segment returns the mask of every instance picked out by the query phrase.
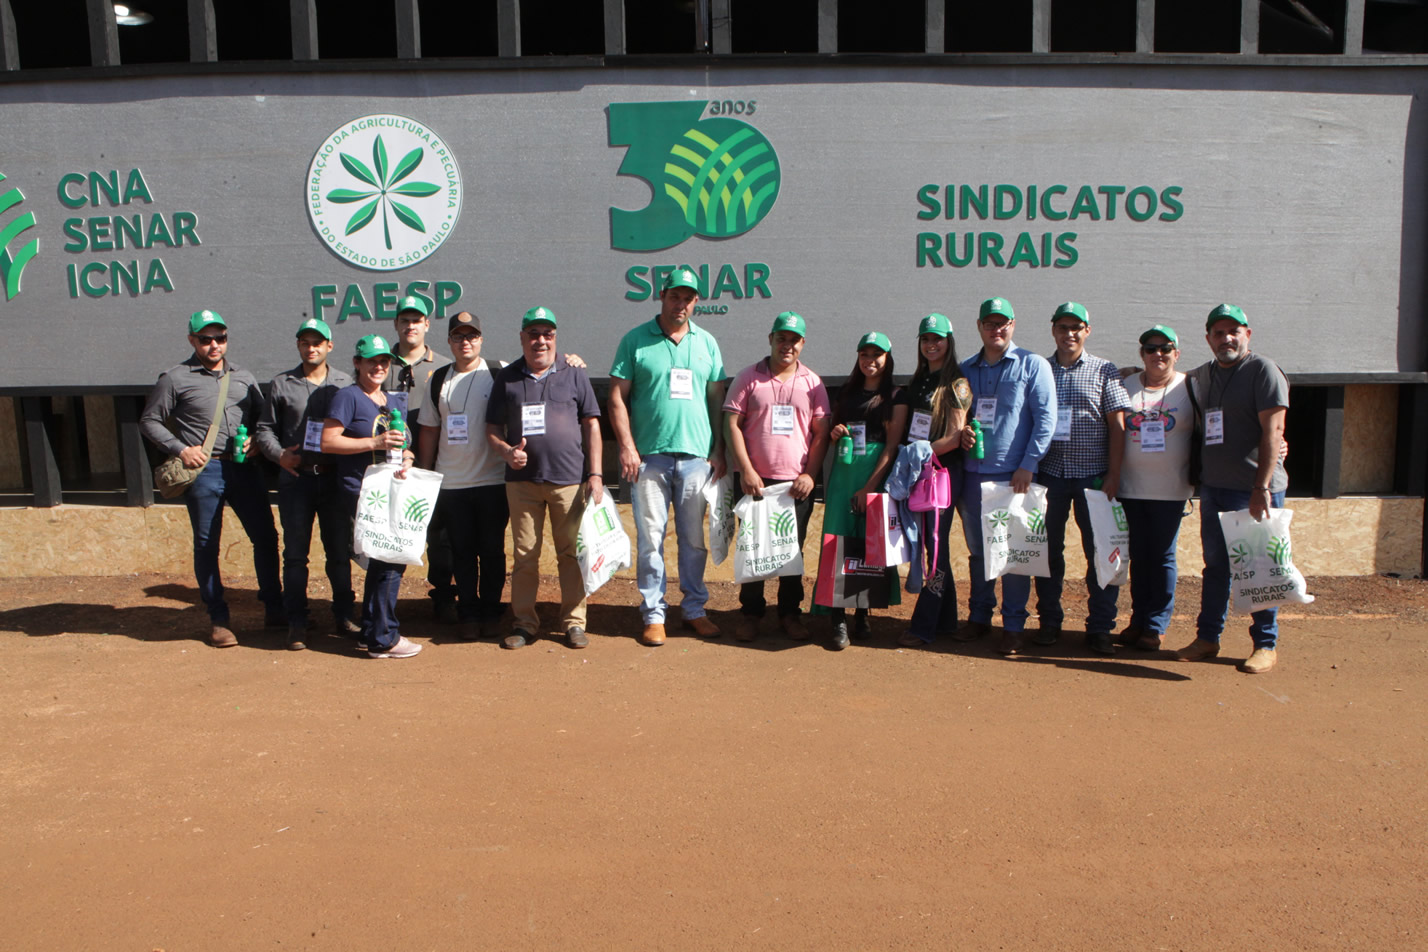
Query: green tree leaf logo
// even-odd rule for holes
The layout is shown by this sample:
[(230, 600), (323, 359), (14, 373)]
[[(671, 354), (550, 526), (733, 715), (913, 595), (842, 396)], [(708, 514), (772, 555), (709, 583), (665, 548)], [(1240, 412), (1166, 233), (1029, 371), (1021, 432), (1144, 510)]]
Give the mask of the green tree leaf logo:
[(1277, 565), (1283, 566), (1289, 564), (1291, 560), (1291, 547), (1289, 538), (1270, 537), (1267, 546), (1267, 553)]
[(415, 210), (395, 199), (394, 195), (412, 198), (427, 198), (441, 191), (438, 185), (422, 181), (403, 182), (421, 164), (424, 154), (423, 147), (412, 148), (394, 167), (388, 168), (388, 156), (383, 137), (379, 133), (373, 145), (371, 169), (355, 157), (345, 152), (339, 153), (340, 162), (349, 173), (370, 188), (365, 190), (340, 188), (329, 191), (326, 196), (329, 201), (346, 204), (372, 200), (356, 211), (347, 222), (345, 234), (349, 236), (371, 224), (381, 210), (385, 246), (389, 251), (393, 248), (388, 211), (401, 223), (424, 235), (427, 228)]
[(1045, 531), (1045, 515), (1042, 509), (1034, 509), (1026, 513), (1026, 520), (1028, 528), (1033, 532), (1039, 534)]
[(1010, 518), (1009, 510), (1005, 509), (998, 509), (989, 513), (987, 517), (989, 522), (993, 529), (1003, 529), (1009, 524)]
[(796, 520), (793, 512), (785, 510), (775, 514), (770, 521), (770, 528), (775, 537), (783, 541), (796, 535)]
[(427, 498), (416, 496), (409, 499), (404, 510), (404, 515), (407, 520), (413, 522), (419, 522), (425, 520), (430, 512), (430, 504)]
[[(17, 251), (12, 252), (9, 246), (13, 240), (37, 224), (33, 212), (25, 212), (0, 228), (0, 283), (3, 287), (6, 301), (12, 300), (20, 293), (22, 276), (25, 266), (39, 252), (39, 239), (35, 238), (20, 246)], [(17, 186), (0, 192), (0, 214), (7, 212), (24, 201), (25, 196)], [(4, 182), (5, 176), (0, 173), (0, 182)]]
[(1238, 541), (1228, 549), (1233, 565), (1241, 565), (1249, 561), (1251, 557), (1251, 553), (1247, 544), (1242, 541)]
[(368, 509), (375, 510), (384, 509), (388, 503), (388, 494), (381, 490), (370, 490), (367, 494), (364, 504)]

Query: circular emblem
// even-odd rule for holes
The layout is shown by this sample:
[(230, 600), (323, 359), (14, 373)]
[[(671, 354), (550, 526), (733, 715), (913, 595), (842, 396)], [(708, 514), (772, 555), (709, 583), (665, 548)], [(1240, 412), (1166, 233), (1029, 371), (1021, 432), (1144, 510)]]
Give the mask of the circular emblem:
[(665, 192), (678, 203), (696, 234), (712, 238), (728, 238), (748, 232), (766, 216), (774, 204), (782, 180), (777, 156), (767, 138), (759, 130), (739, 120), (707, 117), (679, 136), (669, 153), (665, 168)]
[(380, 113), (351, 120), (330, 134), (314, 154), (307, 181), (307, 208), (315, 231), (332, 252), (360, 267), (381, 272), (410, 267), (433, 254), (452, 234), (462, 207), (462, 186), (459, 168), (449, 146), (437, 134), (412, 118)]

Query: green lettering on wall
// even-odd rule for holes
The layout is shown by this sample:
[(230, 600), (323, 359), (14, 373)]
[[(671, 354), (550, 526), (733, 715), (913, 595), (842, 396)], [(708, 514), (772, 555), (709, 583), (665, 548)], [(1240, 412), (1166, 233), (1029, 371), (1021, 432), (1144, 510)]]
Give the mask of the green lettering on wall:
[(1125, 186), (1113, 185), (1102, 185), (1097, 189), (1100, 193), (1106, 196), (1106, 221), (1114, 220), (1116, 216), (1117, 197), (1126, 191)]
[(69, 208), (76, 209), (85, 205), (86, 201), (82, 194), (78, 197), (71, 196), (67, 190), (67, 185), (79, 185), (82, 189), (85, 180), (83, 175), (76, 173), (67, 173), (60, 178), (57, 187), (57, 195), (60, 202)]
[[(1156, 192), (1148, 186), (1140, 186), (1130, 191), (1126, 199), (1126, 211), (1129, 217), (1138, 222), (1143, 222), (1153, 217), (1158, 209)], [(1144, 209), (1137, 209), (1137, 197), (1144, 200)]]
[(1039, 265), (1034, 242), (1030, 233), (1023, 232), (1018, 235), (1013, 252), (1008, 260), (1007, 269), (1015, 268), (1019, 263), (1025, 263), (1034, 268)]
[(143, 289), (145, 294), (157, 286), (168, 292), (172, 292), (174, 287), (162, 261), (156, 258), (150, 262)]
[(1160, 195), (1161, 203), (1165, 205), (1167, 210), (1159, 216), (1161, 221), (1172, 222), (1178, 220), (1184, 212), (1184, 205), (1176, 199), (1183, 191), (1182, 187), (1172, 186), (1163, 190)]
[(974, 232), (965, 232), (963, 236), (963, 253), (959, 256), (956, 249), (956, 233), (949, 233), (946, 237), (946, 260), (950, 266), (960, 268), (970, 265), (974, 254), (973, 250)]
[(917, 252), (916, 267), (923, 268), (929, 263), (934, 267), (940, 268), (944, 265), (939, 254), (942, 236), (936, 233), (918, 233), (917, 238)]
[(126, 184), (123, 197), (123, 204), (129, 204), (134, 198), (140, 198), (147, 203), (152, 203), (152, 197), (140, 170), (136, 168), (130, 171)]
[(1096, 203), (1094, 191), (1088, 184), (1079, 189), (1071, 210), (1068, 216), (1073, 220), (1084, 214), (1095, 220), (1100, 220), (1100, 213)]
[(398, 297), (399, 285), (394, 282), (382, 282), (374, 285), (374, 295), (376, 302), (375, 318), (379, 320), (394, 320), (396, 316), (396, 305)]
[(336, 320), (340, 323), (344, 322), (350, 317), (357, 317), (364, 321), (372, 320), (372, 316), (366, 300), (359, 285), (355, 284), (349, 284)]
[(435, 306), (434, 317), (445, 319), (448, 315), (448, 308), (460, 299), (464, 288), (456, 281), (438, 281), (435, 285)]
[(1004, 242), (1002, 237), (999, 233), (991, 232), (983, 232), (978, 235), (978, 267), (986, 267), (989, 261), (999, 267), (1004, 267), (1004, 262), (1001, 253)]
[(771, 268), (765, 263), (754, 262), (745, 264), (745, 298), (754, 298), (755, 291), (762, 298), (766, 299), (771, 297), (771, 293), (767, 285), (767, 281), (771, 274)]
[(960, 188), (960, 218), (966, 220), (970, 218), (970, 210), (975, 208), (981, 220), (986, 220), (988, 212), (988, 188), (985, 184), (978, 187), (975, 191), (969, 186), (964, 184)]
[(1043, 193), (1040, 206), (1042, 216), (1050, 220), (1057, 221), (1067, 219), (1067, 213), (1056, 210), (1052, 207), (1051, 202), (1053, 195), (1065, 195), (1069, 189), (1064, 185), (1054, 185), (1047, 188)]
[(918, 203), (923, 206), (923, 210), (917, 212), (916, 217), (920, 220), (930, 220), (936, 218), (941, 210), (940, 203), (935, 196), (938, 186), (934, 184), (928, 184), (921, 187), (917, 193)]
[(1023, 200), (1020, 189), (1014, 185), (1000, 184), (993, 189), (994, 204), (993, 213), (996, 220), (1004, 220), (1016, 217), (1020, 212)]
[(653, 288), (643, 277), (649, 272), (645, 266), (632, 266), (625, 271), (625, 280), (631, 285), (631, 289), (625, 293), (626, 299), (632, 301), (641, 301), (648, 300), (653, 292)]
[(1068, 232), (1056, 236), (1056, 250), (1064, 256), (1054, 262), (1054, 268), (1065, 269), (1074, 266), (1078, 259), (1078, 252), (1073, 246), (1078, 233)]

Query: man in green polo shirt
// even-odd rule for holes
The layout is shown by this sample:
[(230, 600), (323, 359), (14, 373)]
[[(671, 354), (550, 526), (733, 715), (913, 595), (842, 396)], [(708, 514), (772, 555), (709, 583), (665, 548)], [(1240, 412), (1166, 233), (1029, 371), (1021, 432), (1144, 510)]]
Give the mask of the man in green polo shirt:
[(640, 642), (654, 646), (665, 642), (666, 574), (663, 552), (670, 507), (674, 506), (683, 625), (701, 636), (717, 636), (720, 630), (706, 617), (707, 590), (703, 580), (708, 555), (704, 539), (705, 502), (702, 491), (709, 480), (722, 478), (726, 470), (720, 420), (725, 388), (725, 373), (717, 340), (690, 320), (699, 295), (698, 277), (683, 267), (670, 274), (661, 286), (659, 316), (627, 333), (621, 341), (610, 374), (613, 380), (607, 409), (618, 444), (622, 480), (631, 484), (637, 543), (636, 571), (644, 626)]

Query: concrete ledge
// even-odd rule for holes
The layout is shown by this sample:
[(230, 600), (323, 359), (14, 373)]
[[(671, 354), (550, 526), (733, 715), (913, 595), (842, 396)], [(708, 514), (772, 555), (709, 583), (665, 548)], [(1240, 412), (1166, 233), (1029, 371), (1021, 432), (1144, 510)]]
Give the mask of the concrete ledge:
[[(0, 510), (0, 577), (113, 576), (144, 572), (187, 574), (193, 570), (187, 512), (182, 506), (162, 505), (146, 508), (70, 506)], [(1343, 497), (1336, 499), (1292, 499), (1295, 561), (1305, 575), (1354, 576), (1394, 573), (1407, 577), (1420, 577), (1424, 499), (1396, 497)], [(221, 569), (229, 577), (252, 577), (251, 546), (231, 510), (225, 512)], [(1179, 563), (1185, 576), (1200, 574), (1199, 509), (1184, 524), (1179, 541)], [(807, 575), (815, 576), (823, 510), (819, 504), (811, 517), (805, 555)], [(1074, 519), (1067, 532), (1067, 577), (1080, 578), (1086, 572)], [(953, 530), (951, 563), (958, 578), (965, 578), (966, 552), (959, 523)], [(707, 579), (732, 582), (731, 564), (708, 566)], [(677, 563), (672, 525), (666, 544), (666, 561), (672, 575)], [(629, 506), (620, 506), (624, 525), (633, 542), (633, 524)], [(321, 545), (314, 532), (312, 565), (321, 565)], [(541, 569), (554, 575), (553, 557), (548, 546)], [(633, 578), (633, 569), (625, 569), (619, 577)]]

